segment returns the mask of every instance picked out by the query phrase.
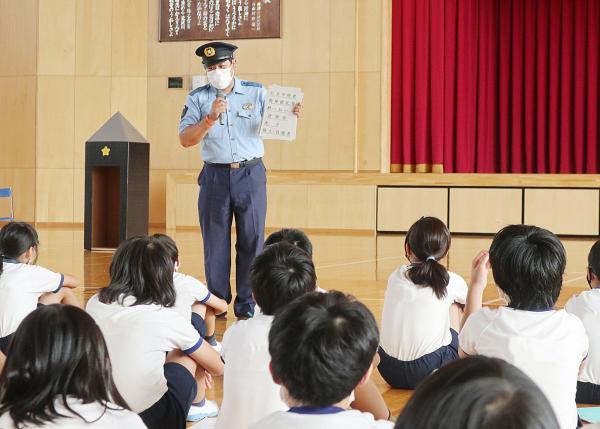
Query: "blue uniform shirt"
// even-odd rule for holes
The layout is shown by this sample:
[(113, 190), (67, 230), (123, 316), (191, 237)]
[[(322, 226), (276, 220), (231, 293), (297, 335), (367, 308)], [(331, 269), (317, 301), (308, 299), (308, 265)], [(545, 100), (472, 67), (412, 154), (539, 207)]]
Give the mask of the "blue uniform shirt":
[[(228, 105), (228, 111), (223, 113), (223, 126), (217, 120), (201, 142), (201, 150), (203, 161), (211, 163), (230, 163), (262, 157), (264, 153), (264, 145), (259, 134), (265, 102), (266, 91), (261, 84), (234, 78), (235, 82), (231, 92), (225, 95)], [(187, 126), (196, 124), (209, 114), (213, 103), (216, 97), (216, 89), (210, 85), (205, 85), (191, 92), (187, 98), (180, 122), (179, 129), (180, 134)]]

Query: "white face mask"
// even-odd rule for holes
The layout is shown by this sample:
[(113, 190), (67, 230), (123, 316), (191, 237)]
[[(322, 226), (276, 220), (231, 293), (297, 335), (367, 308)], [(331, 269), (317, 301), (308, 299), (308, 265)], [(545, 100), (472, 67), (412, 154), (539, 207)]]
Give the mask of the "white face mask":
[(208, 81), (214, 88), (219, 89), (224, 89), (228, 87), (233, 79), (233, 74), (231, 66), (230, 68), (221, 69), (217, 69), (207, 72)]

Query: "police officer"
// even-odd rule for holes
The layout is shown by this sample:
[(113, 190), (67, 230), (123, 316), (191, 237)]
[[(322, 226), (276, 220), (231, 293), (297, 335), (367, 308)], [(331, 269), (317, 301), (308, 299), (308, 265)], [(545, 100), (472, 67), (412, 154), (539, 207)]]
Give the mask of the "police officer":
[[(198, 177), (200, 188), (198, 206), (200, 223), (204, 244), (205, 273), (209, 291), (230, 303), (232, 298), (230, 283), (231, 247), (231, 224), (234, 217), (236, 225), (236, 295), (234, 310), (236, 317), (253, 317), (254, 305), (249, 278), (249, 269), (254, 257), (262, 251), (263, 245), (266, 210), (266, 171), (261, 158), (264, 154), (264, 147), (259, 134), (265, 101), (266, 91), (261, 84), (240, 79), (235, 76), (236, 61), (233, 54), (237, 47), (231, 44), (220, 42), (211, 42), (198, 47), (195, 52), (202, 60), (209, 83), (193, 91), (188, 96), (180, 119), (179, 134), (181, 146), (189, 147), (200, 143), (204, 166)], [(294, 106), (294, 113), (299, 116), (302, 104)]]

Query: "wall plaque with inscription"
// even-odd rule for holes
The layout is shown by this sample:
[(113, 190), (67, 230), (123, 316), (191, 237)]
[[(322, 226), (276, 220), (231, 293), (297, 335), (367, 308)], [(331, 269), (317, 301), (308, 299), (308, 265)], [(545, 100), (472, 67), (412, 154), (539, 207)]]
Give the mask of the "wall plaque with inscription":
[(163, 42), (174, 41), (216, 40), (264, 38), (280, 38), (280, 0), (160, 0), (160, 22), (159, 41)]

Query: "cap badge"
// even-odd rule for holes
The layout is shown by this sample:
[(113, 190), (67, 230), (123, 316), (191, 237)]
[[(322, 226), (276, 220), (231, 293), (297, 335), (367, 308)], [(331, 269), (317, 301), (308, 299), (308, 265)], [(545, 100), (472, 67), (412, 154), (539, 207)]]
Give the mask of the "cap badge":
[(215, 49), (212, 47), (207, 47), (204, 49), (204, 53), (206, 57), (211, 57), (215, 55)]

